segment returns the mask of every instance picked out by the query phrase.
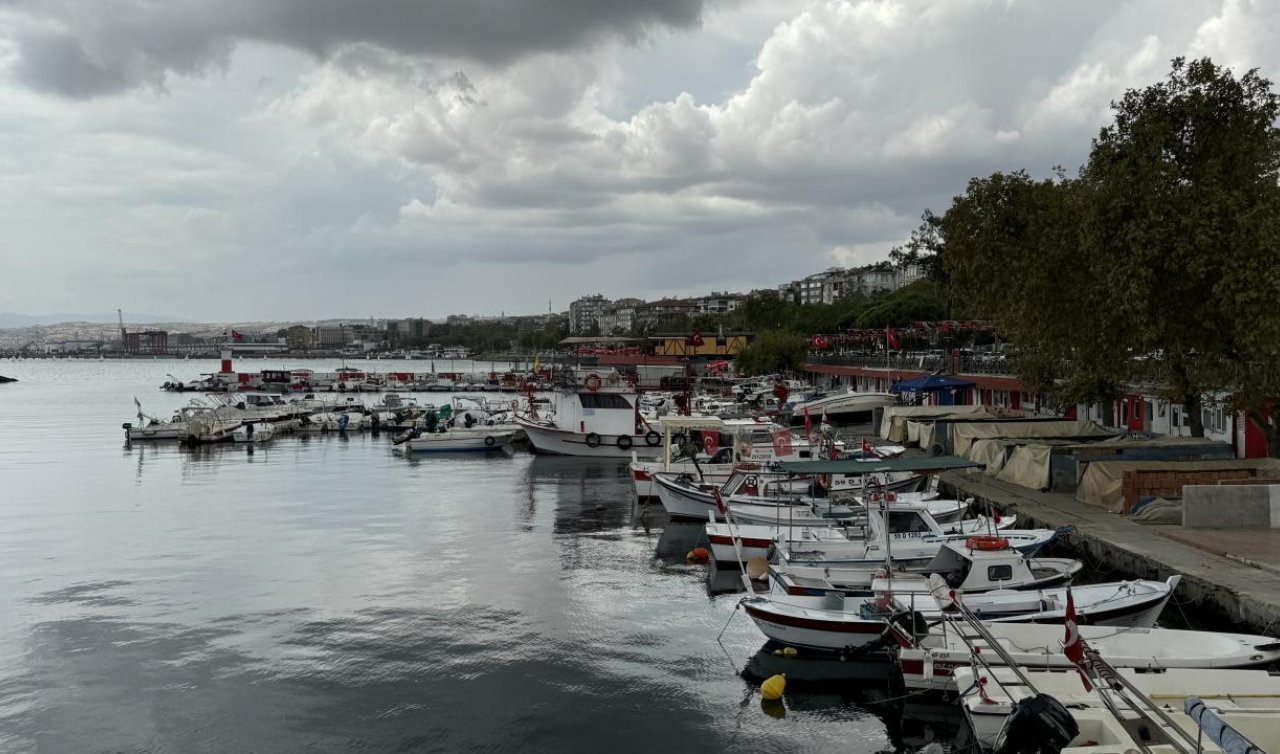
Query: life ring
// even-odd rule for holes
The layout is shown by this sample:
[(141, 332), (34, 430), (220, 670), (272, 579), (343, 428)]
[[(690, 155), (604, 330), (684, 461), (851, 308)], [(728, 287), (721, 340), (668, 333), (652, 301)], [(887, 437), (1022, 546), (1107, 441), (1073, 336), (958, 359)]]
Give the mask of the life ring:
[(484, 441), (486, 446), (491, 447), (496, 444), (496, 438), (491, 435), (486, 436)]
[(1009, 541), (1007, 538), (995, 536), (971, 536), (966, 541), (966, 547), (971, 550), (984, 551), (995, 551), (1007, 549), (1009, 545)]
[(601, 377), (595, 373), (589, 373), (584, 380), (584, 385), (586, 389), (592, 392), (598, 391), (602, 385)]
[(631, 448), (633, 444), (632, 438), (628, 435), (621, 435), (617, 437), (616, 443), (617, 447), (623, 450), (627, 450)]
[(659, 445), (661, 442), (661, 436), (657, 431), (651, 430), (645, 434), (645, 441), (647, 445), (653, 447)]
[(596, 448), (600, 446), (601, 442), (601, 438), (599, 434), (592, 432), (594, 433), (588, 433), (585, 438), (585, 444), (591, 448)]

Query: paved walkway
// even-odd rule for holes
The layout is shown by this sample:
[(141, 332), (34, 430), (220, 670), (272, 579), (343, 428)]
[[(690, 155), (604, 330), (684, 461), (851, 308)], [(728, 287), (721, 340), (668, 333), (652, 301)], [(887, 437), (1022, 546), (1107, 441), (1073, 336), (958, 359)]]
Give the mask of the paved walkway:
[(1146, 525), (1077, 501), (1069, 494), (1041, 492), (1003, 482), (978, 472), (954, 471), (940, 474), (942, 484), (956, 488), (961, 495), (995, 503), (1003, 512), (1013, 511), (1029, 523), (1050, 528), (1073, 526), (1076, 531), (1068, 539), (1086, 558), (1135, 577), (1164, 579), (1177, 573), (1184, 576), (1174, 597), (1183, 603), (1192, 602), (1215, 612), (1241, 629), (1280, 637), (1280, 537), (1271, 532), (1212, 530), (1190, 530), (1177, 526)]

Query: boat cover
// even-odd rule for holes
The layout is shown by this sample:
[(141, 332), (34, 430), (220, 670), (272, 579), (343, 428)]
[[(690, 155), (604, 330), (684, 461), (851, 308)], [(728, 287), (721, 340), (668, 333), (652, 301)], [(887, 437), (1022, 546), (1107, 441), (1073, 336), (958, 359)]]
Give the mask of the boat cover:
[(1238, 459), (1233, 460), (1199, 461), (1189, 462), (1148, 460), (1136, 461), (1101, 461), (1088, 464), (1076, 493), (1076, 500), (1103, 507), (1111, 512), (1122, 513), (1124, 505), (1122, 486), (1124, 472), (1137, 470), (1150, 471), (1207, 471), (1229, 469), (1256, 469), (1267, 476), (1280, 476), (1280, 459)]
[(777, 464), (782, 471), (793, 474), (825, 474), (860, 475), (899, 472), (926, 473), (980, 466), (969, 460), (952, 456), (940, 456), (938, 457), (881, 459), (868, 461), (858, 460), (798, 461), (784, 461)]

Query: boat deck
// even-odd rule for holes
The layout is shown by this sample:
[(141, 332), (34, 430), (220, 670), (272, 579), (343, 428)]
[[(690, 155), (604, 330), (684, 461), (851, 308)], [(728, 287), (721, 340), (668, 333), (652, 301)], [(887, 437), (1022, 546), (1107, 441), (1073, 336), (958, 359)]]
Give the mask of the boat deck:
[(1248, 530), (1190, 530), (1180, 526), (1139, 524), (1131, 519), (1075, 500), (1071, 495), (1032, 490), (975, 472), (953, 471), (941, 473), (940, 484), (955, 490), (959, 497), (972, 496), (981, 502), (990, 501), (1006, 512), (1016, 512), (1024, 525), (1052, 528), (1071, 526), (1076, 529), (1067, 540), (1080, 557), (1106, 570), (1119, 571), (1136, 578), (1163, 579), (1175, 574), (1183, 575), (1174, 597), (1188, 616), (1194, 611), (1203, 620), (1205, 608), (1221, 619), (1256, 633), (1280, 637), (1280, 540), (1280, 533)]

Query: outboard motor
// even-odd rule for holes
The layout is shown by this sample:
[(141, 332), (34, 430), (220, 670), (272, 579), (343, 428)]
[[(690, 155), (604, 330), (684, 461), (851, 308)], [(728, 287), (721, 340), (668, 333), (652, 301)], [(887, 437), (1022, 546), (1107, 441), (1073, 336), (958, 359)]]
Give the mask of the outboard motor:
[(1038, 693), (1016, 703), (1005, 725), (1002, 739), (994, 750), (994, 754), (1057, 754), (1079, 734), (1079, 726), (1067, 709), (1057, 699), (1042, 693)]

